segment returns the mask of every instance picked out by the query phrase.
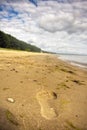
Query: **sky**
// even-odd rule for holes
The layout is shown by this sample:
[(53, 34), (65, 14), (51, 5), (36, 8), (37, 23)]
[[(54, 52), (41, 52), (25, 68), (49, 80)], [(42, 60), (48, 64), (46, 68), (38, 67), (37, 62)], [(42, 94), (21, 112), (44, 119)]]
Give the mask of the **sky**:
[(4, 31), (6, 33), (10, 34), (15, 37), (26, 42), (39, 47), (43, 50), (48, 51), (60, 53), (87, 54), (87, 0), (37, 0), (38, 2), (38, 6), (37, 7), (28, 0), (0, 0), (0, 30)]

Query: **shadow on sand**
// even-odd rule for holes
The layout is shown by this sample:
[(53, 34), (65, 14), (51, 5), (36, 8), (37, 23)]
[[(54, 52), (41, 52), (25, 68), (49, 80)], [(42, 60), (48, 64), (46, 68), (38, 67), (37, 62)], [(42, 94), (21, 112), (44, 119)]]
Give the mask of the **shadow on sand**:
[(0, 108), (0, 130), (19, 130), (18, 126), (19, 126), (18, 122), (16, 118), (9, 110), (4, 108)]

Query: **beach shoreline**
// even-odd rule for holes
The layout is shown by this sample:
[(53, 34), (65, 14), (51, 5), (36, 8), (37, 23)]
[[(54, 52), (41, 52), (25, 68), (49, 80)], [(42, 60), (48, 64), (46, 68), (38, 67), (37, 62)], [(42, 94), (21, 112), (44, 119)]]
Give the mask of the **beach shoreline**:
[(70, 61), (70, 64), (77, 66), (86, 70), (87, 70), (87, 64), (86, 64), (79, 62)]
[[(71, 55), (68, 54), (66, 55), (57, 55), (59, 59), (60, 59), (71, 64), (72, 65), (77, 66), (84, 69), (87, 69), (87, 60), (84, 60), (86, 59), (87, 55), (73, 55), (69, 54)], [(83, 58), (85, 57), (85, 59)], [(78, 57), (79, 57), (79, 58), (78, 59)], [(75, 59), (74, 60), (74, 58), (75, 58)], [(82, 59), (81, 60), (81, 58), (82, 58)]]
[(27, 130), (31, 129), (36, 130), (67, 130), (65, 129), (73, 130), (71, 129), (86, 130), (87, 128), (87, 110), (86, 112), (87, 104), (87, 71), (78, 67), (74, 66), (69, 63), (59, 59), (55, 55), (51, 54), (41, 53), (33, 53), (31, 52), (2, 50), (0, 52), (0, 129), (7, 130)]

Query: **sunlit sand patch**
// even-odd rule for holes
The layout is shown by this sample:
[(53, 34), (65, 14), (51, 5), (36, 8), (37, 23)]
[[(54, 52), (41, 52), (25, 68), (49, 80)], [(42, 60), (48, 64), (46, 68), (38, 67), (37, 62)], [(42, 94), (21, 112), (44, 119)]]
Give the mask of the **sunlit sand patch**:
[(57, 97), (56, 93), (48, 91), (43, 90), (37, 93), (37, 99), (41, 107), (41, 113), (42, 117), (44, 117), (46, 119), (50, 120), (55, 118), (56, 116), (57, 118), (57, 113), (56, 113), (54, 108), (51, 108), (49, 102), (48, 104), (48, 100), (52, 100), (53, 98), (53, 100), (57, 98)]
[(5, 70), (6, 66), (5, 68), (4, 64), (0, 64), (0, 70)]

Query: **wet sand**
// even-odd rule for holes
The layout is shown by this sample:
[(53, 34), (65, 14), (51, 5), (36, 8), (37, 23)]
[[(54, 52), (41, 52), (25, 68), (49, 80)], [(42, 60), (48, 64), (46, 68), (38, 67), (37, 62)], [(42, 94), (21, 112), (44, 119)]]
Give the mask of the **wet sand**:
[(78, 67), (73, 66), (57, 58), (55, 55), (39, 53), (32, 53), (20, 51), (14, 51), (0, 50), (0, 130), (87, 130), (87, 71)]

